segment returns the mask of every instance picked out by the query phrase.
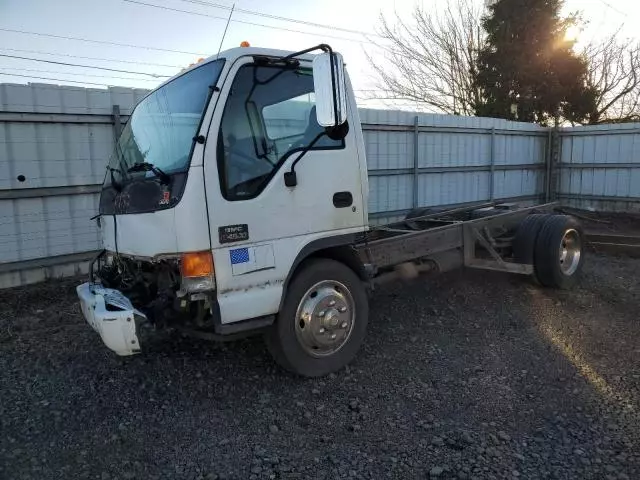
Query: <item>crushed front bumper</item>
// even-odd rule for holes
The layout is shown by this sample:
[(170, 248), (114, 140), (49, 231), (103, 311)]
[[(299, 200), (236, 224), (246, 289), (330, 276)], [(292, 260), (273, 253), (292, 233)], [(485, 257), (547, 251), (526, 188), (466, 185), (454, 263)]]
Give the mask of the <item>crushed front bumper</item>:
[(105, 288), (98, 284), (84, 283), (76, 288), (83, 314), (86, 320), (99, 335), (106, 346), (117, 354), (123, 356), (132, 355), (141, 351), (137, 328), (137, 323), (146, 320), (146, 316), (134, 308), (129, 299), (117, 290)]

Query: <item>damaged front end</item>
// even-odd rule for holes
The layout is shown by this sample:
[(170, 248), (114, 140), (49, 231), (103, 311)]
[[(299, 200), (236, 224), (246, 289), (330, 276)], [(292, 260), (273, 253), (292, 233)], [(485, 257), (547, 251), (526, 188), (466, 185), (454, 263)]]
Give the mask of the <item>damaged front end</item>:
[(105, 288), (98, 284), (84, 283), (76, 288), (83, 314), (90, 325), (100, 336), (106, 346), (120, 356), (133, 355), (141, 350), (139, 337), (140, 323), (146, 321), (146, 316), (135, 308), (128, 299), (117, 290)]
[(212, 312), (218, 311), (213, 306), (215, 301), (214, 280), (210, 251), (152, 259), (140, 259), (103, 251), (90, 265), (90, 282), (77, 286), (77, 291), (83, 313), (88, 322), (100, 335), (105, 345), (119, 355), (131, 355), (140, 351), (140, 332), (146, 325), (156, 329), (174, 328), (189, 330), (213, 331), (215, 322)]
[(166, 259), (153, 262), (133, 259), (122, 255), (114, 255), (107, 253), (97, 259), (97, 268), (92, 274), (91, 281), (107, 288), (115, 289), (121, 292), (155, 325), (161, 325), (170, 319), (173, 307), (177, 297), (176, 295), (180, 287), (180, 274), (177, 259)]

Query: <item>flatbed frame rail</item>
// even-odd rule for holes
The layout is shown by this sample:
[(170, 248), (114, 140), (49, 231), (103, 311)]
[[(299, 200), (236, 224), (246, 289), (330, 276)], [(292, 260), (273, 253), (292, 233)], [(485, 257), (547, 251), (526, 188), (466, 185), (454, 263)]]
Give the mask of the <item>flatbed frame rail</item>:
[[(497, 248), (505, 242), (509, 243), (511, 238), (498, 242), (493, 238), (492, 231), (514, 231), (517, 227), (530, 213), (551, 213), (557, 205), (555, 202), (528, 207), (519, 207), (494, 203), (487, 203), (437, 212), (372, 229), (363, 239), (355, 245), (362, 262), (371, 266), (375, 272), (395, 267), (405, 263), (426, 260), (433, 260), (442, 271), (464, 266), (472, 268), (501, 271), (528, 275), (533, 273), (533, 266), (505, 260)], [(483, 209), (488, 212), (497, 213), (470, 219), (471, 214)]]

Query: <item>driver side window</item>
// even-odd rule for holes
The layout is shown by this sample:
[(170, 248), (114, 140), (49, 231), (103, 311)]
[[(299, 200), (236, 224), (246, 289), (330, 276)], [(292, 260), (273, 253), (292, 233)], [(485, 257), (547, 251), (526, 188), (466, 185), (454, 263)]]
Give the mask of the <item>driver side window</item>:
[(290, 146), (300, 141), (308, 127), (311, 114), (315, 117), (315, 94), (312, 92), (271, 105), (265, 106), (262, 111), (262, 116), (264, 121), (266, 133), (269, 140), (273, 141), (277, 150), (286, 152)]
[[(223, 115), (218, 140), (218, 165), (222, 195), (228, 200), (241, 200), (255, 198), (266, 186), (287, 158), (310, 144), (324, 130), (316, 121), (312, 73), (310, 69), (246, 65), (239, 69), (231, 89)], [(344, 140), (332, 140), (323, 135), (310, 150), (335, 149), (344, 148)]]

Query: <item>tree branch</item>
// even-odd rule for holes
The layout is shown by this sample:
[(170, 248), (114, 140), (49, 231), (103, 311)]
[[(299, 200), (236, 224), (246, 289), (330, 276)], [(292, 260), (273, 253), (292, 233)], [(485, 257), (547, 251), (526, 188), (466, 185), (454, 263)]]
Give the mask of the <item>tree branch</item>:
[(373, 44), (382, 52), (381, 59), (367, 54), (377, 76), (376, 86), (384, 92), (378, 99), (409, 100), (421, 103), (435, 111), (452, 114), (474, 115), (481, 95), (474, 86), (473, 75), (478, 51), (484, 39), (484, 33), (480, 26), (482, 10), (473, 0), (448, 0), (446, 6), (441, 10), (425, 9), (416, 4), (409, 19), (403, 19), (396, 13), (392, 24), (382, 15), (377, 33), (384, 39)]

